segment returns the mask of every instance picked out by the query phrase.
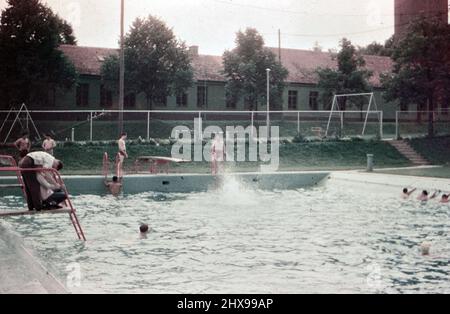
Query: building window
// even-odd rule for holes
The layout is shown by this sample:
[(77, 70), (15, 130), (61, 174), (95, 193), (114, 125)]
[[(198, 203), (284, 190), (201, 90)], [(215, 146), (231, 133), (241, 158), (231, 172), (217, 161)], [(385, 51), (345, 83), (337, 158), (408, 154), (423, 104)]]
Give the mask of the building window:
[(319, 101), (318, 103), (319, 93), (314, 91), (312, 92), (310, 92), (309, 99), (309, 105), (311, 110), (318, 110), (319, 108)]
[(56, 90), (55, 88), (51, 88), (48, 93), (48, 100), (47, 105), (50, 107), (55, 107), (56, 105)]
[(208, 87), (206, 86), (198, 86), (197, 91), (197, 107), (202, 108), (206, 108), (208, 104)]
[(185, 93), (180, 93), (182, 94), (178, 94), (176, 98), (176, 103), (178, 107), (187, 107), (188, 105), (188, 95)]
[(156, 106), (161, 107), (166, 107), (167, 105), (167, 97), (165, 96), (160, 96), (155, 99)]
[(409, 107), (408, 104), (404, 103), (401, 103), (400, 106), (400, 110), (404, 112), (408, 112), (409, 111)]
[(104, 87), (104, 85), (101, 85), (100, 88), (100, 106), (103, 107), (112, 107), (112, 91), (111, 91)]
[(288, 109), (292, 110), (296, 110), (297, 109), (298, 95), (298, 91), (294, 91), (292, 90), (288, 92)]
[(227, 98), (226, 101), (226, 107), (230, 109), (236, 109), (237, 107), (237, 103), (235, 99), (233, 98)]
[(77, 86), (76, 95), (76, 103), (78, 107), (88, 107), (89, 103), (89, 84), (80, 84)]
[(449, 104), (447, 102), (443, 102), (441, 106), (441, 110), (442, 114), (447, 115), (449, 115)]
[(124, 108), (134, 108), (136, 105), (136, 94), (134, 93), (129, 93), (131, 94), (127, 94), (124, 98)]

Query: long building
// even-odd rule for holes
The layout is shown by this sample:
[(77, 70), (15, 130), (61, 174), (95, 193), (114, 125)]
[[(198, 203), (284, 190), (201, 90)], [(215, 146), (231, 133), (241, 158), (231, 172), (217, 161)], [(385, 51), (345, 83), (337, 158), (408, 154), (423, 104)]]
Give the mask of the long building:
[[(119, 53), (114, 49), (63, 45), (60, 48), (64, 53), (74, 64), (80, 76), (78, 86), (69, 91), (56, 91), (45, 109), (118, 109), (118, 93), (107, 89), (102, 83), (101, 74), (101, 67), (103, 62), (108, 56)], [(318, 79), (316, 72), (317, 68), (337, 68), (337, 62), (330, 53), (293, 49), (280, 49), (271, 48), (277, 56), (281, 52), (280, 58), (283, 65), (289, 72), (283, 96), (282, 110), (330, 110), (330, 103), (321, 97), (323, 92), (317, 87)], [(231, 104), (226, 101), (225, 90), (226, 79), (222, 73), (223, 65), (221, 56), (201, 55), (197, 46), (192, 46), (190, 50), (194, 72), (194, 84), (184, 95), (170, 96), (151, 108), (155, 110), (250, 110), (243, 101)], [(385, 118), (393, 118), (398, 107), (391, 103), (385, 103), (380, 81), (381, 74), (391, 71), (392, 63), (391, 58), (376, 56), (365, 56), (366, 66), (373, 74), (370, 82), (373, 87), (378, 105), (385, 113)], [(124, 105), (125, 109), (142, 110), (149, 109), (144, 95), (126, 94)], [(258, 110), (266, 110), (265, 105), (260, 105)]]

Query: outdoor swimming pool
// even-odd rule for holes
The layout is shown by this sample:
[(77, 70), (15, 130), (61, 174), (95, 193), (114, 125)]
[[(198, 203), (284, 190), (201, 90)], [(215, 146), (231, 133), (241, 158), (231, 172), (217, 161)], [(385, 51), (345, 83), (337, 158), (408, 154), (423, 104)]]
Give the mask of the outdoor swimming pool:
[[(87, 243), (77, 242), (66, 215), (8, 218), (7, 223), (27, 239), (27, 244), (35, 249), (41, 259), (55, 270), (58, 277), (64, 282), (69, 265), (79, 265), (82, 277), (80, 286), (69, 287), (72, 292), (125, 293), (411, 293), (450, 293), (450, 251), (449, 220), (450, 206), (431, 201), (423, 205), (413, 199), (405, 201), (399, 197), (399, 190), (388, 185), (362, 184), (332, 178), (325, 186), (289, 191), (264, 191), (247, 189), (236, 181), (229, 179), (221, 190), (190, 194), (174, 194), (146, 193), (119, 197), (91, 195), (75, 196), (74, 202), (88, 239)], [(22, 197), (0, 197), (0, 211), (23, 205)], [(424, 241), (432, 242), (431, 257), (422, 257), (417, 247)], [(138, 228), (141, 222), (149, 223), (153, 231), (144, 239), (139, 239)]]

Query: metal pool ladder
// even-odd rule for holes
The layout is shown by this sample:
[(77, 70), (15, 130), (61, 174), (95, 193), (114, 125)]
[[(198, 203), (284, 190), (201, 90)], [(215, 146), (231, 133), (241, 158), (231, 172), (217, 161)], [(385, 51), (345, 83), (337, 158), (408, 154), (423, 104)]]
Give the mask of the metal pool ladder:
[(4, 217), (33, 215), (44, 214), (59, 214), (68, 213), (71, 221), (79, 240), (86, 241), (86, 238), (80, 223), (76, 214), (76, 211), (71, 200), (67, 189), (58, 171), (54, 169), (35, 168), (27, 169), (19, 168), (15, 160), (12, 156), (4, 155), (0, 155), (0, 160), (5, 160), (9, 162), (9, 166), (4, 167), (0, 167), (0, 173), (5, 172), (14, 172), (17, 178), (18, 184), (4, 185), (0, 185), (0, 189), (20, 188), (26, 200), (27, 197), (25, 185), (22, 178), (21, 173), (26, 172), (50, 172), (56, 181), (62, 188), (66, 196), (66, 200), (64, 202), (65, 206), (61, 209), (52, 210), (32, 211), (27, 210), (25, 211), (20, 211), (0, 212), (0, 218)]

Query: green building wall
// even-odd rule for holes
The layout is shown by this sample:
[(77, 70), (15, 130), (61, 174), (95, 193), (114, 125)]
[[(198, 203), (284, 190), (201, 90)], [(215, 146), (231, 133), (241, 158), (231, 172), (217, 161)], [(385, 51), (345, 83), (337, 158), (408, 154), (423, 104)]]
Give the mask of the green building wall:
[[(201, 81), (197, 81), (187, 92), (187, 107), (181, 107), (177, 105), (175, 96), (168, 96), (166, 106), (153, 105), (152, 110), (178, 110), (182, 111), (191, 110), (211, 110), (215, 111), (222, 110), (247, 110), (242, 100), (236, 104), (236, 108), (227, 108), (226, 104), (225, 89), (225, 82)], [(55, 104), (50, 104), (44, 109), (53, 110), (105, 110), (118, 108), (118, 93), (113, 92), (112, 99), (112, 107), (101, 107), (100, 91), (102, 83), (99, 76), (80, 76), (79, 84), (89, 84), (89, 91), (88, 106), (84, 107), (77, 106), (76, 97), (76, 87), (66, 91), (58, 90), (55, 95)], [(297, 110), (312, 110), (309, 105), (311, 92), (319, 92), (318, 110), (328, 110), (322, 98), (322, 91), (314, 85), (292, 83), (288, 83), (283, 93), (283, 99), (282, 110), (289, 110), (288, 105), (288, 97), (289, 91), (297, 91), (298, 95), (297, 102)], [(397, 105), (393, 103), (386, 103), (383, 98), (383, 91), (379, 89), (375, 91), (375, 97), (378, 109), (383, 111), (385, 121), (395, 119), (395, 112), (399, 110)], [(197, 107), (197, 88), (200, 86), (207, 86), (207, 107)], [(124, 108), (131, 110), (149, 110), (145, 95), (141, 94), (136, 96), (136, 106), (132, 108)], [(266, 111), (266, 105), (262, 104), (258, 106), (258, 110), (262, 111)], [(353, 107), (348, 110), (358, 110)]]

